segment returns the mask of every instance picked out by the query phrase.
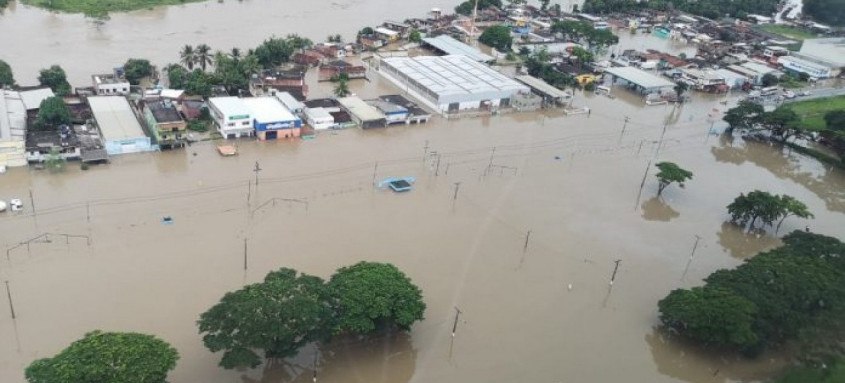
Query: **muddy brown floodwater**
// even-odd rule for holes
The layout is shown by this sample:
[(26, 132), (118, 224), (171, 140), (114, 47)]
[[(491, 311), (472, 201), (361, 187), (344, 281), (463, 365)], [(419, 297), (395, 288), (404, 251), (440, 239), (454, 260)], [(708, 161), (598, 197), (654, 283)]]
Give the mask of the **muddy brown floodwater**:
[[(559, 111), (456, 120), (435, 119), (426, 125), (322, 133), (313, 141), (262, 143), (240, 141), (238, 157), (220, 158), (211, 143), (196, 144), (186, 150), (115, 157), (112, 163), (83, 171), (74, 163), (61, 173), (15, 168), (0, 177), (0, 199), (24, 198), (25, 214), (0, 214), (0, 244), (7, 249), (45, 232), (49, 238), (13, 249), (0, 262), (0, 279), (9, 281), (18, 319), (12, 320), (3, 301), (0, 322), (0, 382), (23, 382), (23, 368), (37, 358), (51, 356), (91, 329), (150, 332), (173, 344), (182, 355), (171, 382), (305, 382), (311, 379), (315, 351), (320, 382), (663, 382), (731, 382), (764, 379), (784, 365), (783, 356), (768, 355), (752, 361), (708, 353), (670, 338), (658, 330), (656, 303), (672, 289), (702, 284), (701, 279), (718, 268), (733, 267), (752, 254), (779, 244), (771, 234), (746, 235), (725, 222), (725, 207), (737, 194), (758, 188), (792, 195), (808, 204), (816, 220), (787, 219), (781, 233), (810, 226), (814, 232), (841, 236), (845, 221), (845, 177), (842, 172), (767, 145), (710, 136), (709, 110), (722, 107), (716, 99), (700, 98), (673, 111), (673, 106), (643, 107), (641, 100), (619, 89), (616, 100), (579, 93), (574, 103), (593, 107), (591, 115), (565, 116)], [(316, 351), (312, 345), (295, 358), (244, 371), (228, 371), (217, 367), (218, 356), (204, 349), (194, 321), (226, 292), (259, 280), (270, 271), (285, 266), (327, 278), (336, 268), (363, 260), (393, 262), (421, 286), (428, 307), (425, 318), (409, 334), (364, 342), (342, 339)], [(648, 162), (672, 160), (695, 172), (684, 189), (673, 185), (657, 200), (653, 168), (639, 191)], [(416, 176), (415, 190), (401, 194), (373, 189), (372, 180), (390, 176)], [(373, 76), (373, 82), (353, 82), (351, 90), (363, 96), (396, 91)], [(463, 310), (455, 339), (450, 336), (455, 306)], [(255, 161), (260, 162), (259, 184), (248, 190)], [(608, 282), (616, 259), (622, 260), (612, 290)], [(248, 240), (248, 270), (243, 269), (243, 240)], [(694, 257), (689, 257), (697, 234), (701, 239)], [(327, 86), (314, 86), (315, 95), (331, 91)], [(670, 121), (661, 146), (659, 142), (664, 121)], [(456, 201), (452, 201), (456, 182), (462, 183)], [(160, 223), (164, 216), (173, 217), (170, 226)], [(58, 233), (91, 237), (66, 239)], [(527, 250), (523, 249), (528, 230), (532, 232)], [(622, 134), (624, 116), (632, 119)], [(432, 153), (441, 156), (438, 169)], [(31, 189), (36, 209), (28, 201)]]

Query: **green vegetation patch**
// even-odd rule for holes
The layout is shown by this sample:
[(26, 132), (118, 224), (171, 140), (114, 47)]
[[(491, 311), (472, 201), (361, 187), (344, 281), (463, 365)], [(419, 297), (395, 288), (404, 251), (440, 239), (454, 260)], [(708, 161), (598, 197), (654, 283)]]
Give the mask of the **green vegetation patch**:
[(840, 110), (845, 109), (845, 96), (837, 96), (796, 102), (787, 104), (789, 108), (796, 112), (801, 118), (801, 126), (807, 130), (816, 131), (821, 131), (826, 129), (826, 123), (824, 117), (826, 113), (835, 110)]
[(798, 367), (791, 370), (785, 375), (776, 381), (776, 383), (805, 383), (809, 382), (822, 383), (826, 383), (845, 382), (845, 364), (839, 362), (825, 370), (816, 368), (806, 367)]
[(774, 24), (765, 24), (759, 26), (759, 30), (760, 29), (766, 32), (783, 36), (792, 39), (798, 40), (802, 40), (809, 39), (817, 37), (815, 34), (805, 29), (795, 27), (791, 26)]
[(118, 12), (136, 10), (150, 8), (155, 6), (184, 4), (189, 2), (206, 1), (204, 0), (20, 0), (25, 4), (32, 5), (43, 8), (62, 12), (75, 13), (83, 13), (90, 16), (103, 16), (111, 12)]

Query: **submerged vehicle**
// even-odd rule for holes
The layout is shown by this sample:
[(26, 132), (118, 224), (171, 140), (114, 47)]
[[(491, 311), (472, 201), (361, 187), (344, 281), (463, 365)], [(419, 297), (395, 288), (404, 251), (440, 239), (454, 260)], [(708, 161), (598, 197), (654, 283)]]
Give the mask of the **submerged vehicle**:
[(415, 177), (389, 177), (384, 179), (377, 184), (378, 188), (389, 188), (395, 192), (404, 192), (412, 190), (412, 185), (415, 181)]

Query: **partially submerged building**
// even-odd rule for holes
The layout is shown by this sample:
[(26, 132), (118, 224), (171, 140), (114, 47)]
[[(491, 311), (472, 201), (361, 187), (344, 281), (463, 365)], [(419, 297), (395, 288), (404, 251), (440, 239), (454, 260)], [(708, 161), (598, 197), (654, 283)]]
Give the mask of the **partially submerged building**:
[(305, 80), (306, 67), (294, 65), (281, 68), (273, 69), (264, 71), (250, 79), (249, 87), (251, 95), (256, 97), (266, 95), (272, 95), (278, 92), (287, 92), (294, 96), (297, 100), (303, 100), (307, 97), (308, 91), (308, 87)]
[(213, 97), (208, 100), (208, 104), (209, 112), (217, 127), (221, 135), (225, 138), (229, 139), (233, 138), (248, 137), (254, 135), (253, 118), (250, 110), (241, 98), (229, 96), (230, 97)]
[(127, 99), (121, 96), (96, 96), (88, 98), (88, 102), (98, 127), (102, 135), (106, 152), (111, 155), (153, 151), (157, 149), (152, 143), (150, 137), (146, 135), (140, 123)]
[(116, 76), (115, 74), (99, 74), (97, 75), (92, 75), (92, 81), (95, 94), (100, 95), (128, 95), (130, 92), (130, 82), (124, 78)]
[(150, 130), (156, 138), (156, 143), (163, 148), (171, 148), (184, 147), (187, 142), (187, 124), (178, 110), (175, 102), (168, 99), (163, 99), (143, 103), (143, 109), (144, 117)]
[(0, 88), (0, 167), (10, 167), (25, 166), (27, 163), (25, 152), (26, 120), (26, 108), (18, 92)]
[(544, 103), (548, 105), (561, 105), (569, 103), (574, 98), (572, 94), (557, 88), (540, 79), (527, 75), (522, 75), (514, 77), (516, 80), (531, 88), (532, 92), (543, 98)]
[(302, 126), (302, 120), (285, 108), (281, 102), (274, 97), (258, 97), (254, 98), (246, 98), (242, 100), (250, 111), (257, 137), (261, 140), (273, 140), (283, 138), (292, 138), (300, 136), (300, 130)]
[(487, 62), (495, 60), (495, 58), (482, 52), (478, 49), (457, 40), (448, 35), (442, 35), (434, 37), (429, 37), (422, 39), (423, 46), (445, 55), (463, 55), (480, 62)]
[(387, 119), (385, 115), (376, 108), (368, 104), (358, 97), (353, 96), (345, 97), (336, 99), (343, 109), (347, 111), (352, 118), (354, 122), (362, 128), (366, 129), (370, 128), (383, 127), (387, 126)]
[(613, 82), (623, 84), (633, 90), (642, 94), (646, 94), (659, 93), (673, 88), (676, 84), (667, 79), (634, 67), (627, 66), (625, 67), (614, 67), (606, 69), (604, 73), (610, 75)]
[(528, 87), (466, 56), (460, 55), (451, 55), (439, 57), (424, 56), (418, 57), (396, 57), (383, 59), (380, 64), (380, 73), (406, 93), (412, 96), (439, 113), (453, 113), (465, 110), (492, 110), (509, 106), (511, 98), (517, 93), (530, 91)]
[(40, 163), (45, 162), (51, 155), (55, 155), (65, 160), (77, 160), (81, 158), (81, 148), (80, 143), (73, 128), (67, 125), (61, 125), (58, 130), (38, 131), (28, 130), (26, 140), (26, 153), (27, 161), (31, 163)]

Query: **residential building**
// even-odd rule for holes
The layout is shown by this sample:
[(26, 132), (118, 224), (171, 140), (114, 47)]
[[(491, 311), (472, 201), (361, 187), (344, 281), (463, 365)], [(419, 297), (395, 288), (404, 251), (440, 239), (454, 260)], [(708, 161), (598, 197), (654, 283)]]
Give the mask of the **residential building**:
[(271, 95), (276, 92), (288, 92), (299, 100), (303, 100), (307, 98), (308, 89), (305, 80), (306, 67), (296, 65), (278, 69), (266, 70), (252, 78), (249, 85), (251, 95), (255, 97), (266, 95)]
[(483, 109), (495, 109), (509, 106), (510, 98), (517, 93), (530, 91), (528, 87), (519, 83), (487, 66), (463, 55), (449, 55), (437, 57), (430, 56), (386, 58), (381, 60), (379, 70), (382, 75), (406, 93), (412, 96), (439, 113), (453, 113), (464, 110)]
[(213, 97), (208, 100), (209, 113), (215, 122), (220, 133), (223, 137), (229, 139), (233, 138), (248, 137), (254, 135), (253, 117), (250, 110), (241, 98), (228, 96), (230, 97)]
[(73, 128), (66, 125), (61, 125), (58, 130), (42, 131), (27, 130), (26, 145), (26, 155), (28, 163), (41, 163), (47, 160), (52, 153), (56, 154), (61, 158), (65, 160), (77, 160), (81, 158), (81, 148), (80, 143)]
[(681, 76), (679, 80), (689, 85), (696, 90), (708, 92), (725, 92), (730, 88), (726, 84), (726, 79), (715, 71), (698, 69), (683, 68), (679, 70)]
[(318, 73), (318, 81), (328, 81), (332, 80), (337, 76), (344, 74), (346, 75), (348, 79), (352, 79), (365, 78), (367, 69), (363, 64), (355, 64), (342, 60), (334, 60), (320, 65)]
[(366, 103), (374, 107), (384, 115), (387, 124), (407, 123), (409, 114), (408, 109), (399, 105), (388, 102), (378, 99), (374, 100), (367, 100)]
[(157, 145), (163, 148), (169, 148), (184, 147), (187, 142), (187, 124), (178, 110), (176, 104), (169, 99), (163, 99), (146, 102), (143, 105), (144, 117), (150, 130), (156, 138)]
[(130, 92), (130, 83), (124, 78), (119, 77), (113, 74), (92, 75), (93, 86), (94, 90), (97, 95), (128, 95)]
[(146, 135), (140, 123), (127, 99), (121, 96), (93, 96), (88, 98), (88, 102), (98, 127), (103, 137), (105, 148), (108, 155), (124, 154), (157, 150), (157, 147), (153, 145), (150, 137)]
[(298, 117), (294, 116), (281, 102), (274, 97), (258, 97), (254, 98), (247, 98), (241, 99), (249, 110), (253, 120), (253, 125), (259, 140), (273, 140), (283, 138), (292, 138), (300, 136), (300, 130), (302, 126), (302, 120)]
[(19, 93), (15, 91), (0, 88), (0, 166), (9, 167), (25, 166), (27, 163), (25, 152), (26, 118), (26, 108)]
[(306, 119), (307, 124), (316, 130), (323, 130), (332, 128), (336, 126), (333, 116), (326, 108), (320, 107), (313, 108), (305, 108), (303, 113)]

